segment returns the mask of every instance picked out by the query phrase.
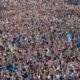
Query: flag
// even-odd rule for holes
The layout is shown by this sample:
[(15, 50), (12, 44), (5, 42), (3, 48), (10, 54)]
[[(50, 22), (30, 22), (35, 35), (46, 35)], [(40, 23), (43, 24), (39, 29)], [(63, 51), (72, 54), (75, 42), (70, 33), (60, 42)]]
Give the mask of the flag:
[(73, 40), (73, 36), (70, 32), (66, 32), (67, 36), (67, 41), (70, 42)]
[(76, 40), (75, 42), (76, 42), (77, 47), (80, 47), (80, 40)]

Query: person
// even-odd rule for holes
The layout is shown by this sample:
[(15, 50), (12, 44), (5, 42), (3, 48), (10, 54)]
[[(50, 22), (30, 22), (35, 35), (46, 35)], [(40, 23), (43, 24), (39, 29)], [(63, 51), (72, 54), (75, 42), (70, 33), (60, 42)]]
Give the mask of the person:
[(47, 75), (47, 80), (51, 80), (51, 76), (49, 75)]
[(62, 76), (60, 75), (56, 75), (56, 80), (64, 80)]

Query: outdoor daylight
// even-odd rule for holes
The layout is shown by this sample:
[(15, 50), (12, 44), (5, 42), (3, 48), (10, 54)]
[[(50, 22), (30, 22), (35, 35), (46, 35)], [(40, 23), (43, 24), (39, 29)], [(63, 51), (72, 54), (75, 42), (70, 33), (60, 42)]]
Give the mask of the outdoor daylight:
[(0, 0), (0, 80), (80, 80), (80, 0)]

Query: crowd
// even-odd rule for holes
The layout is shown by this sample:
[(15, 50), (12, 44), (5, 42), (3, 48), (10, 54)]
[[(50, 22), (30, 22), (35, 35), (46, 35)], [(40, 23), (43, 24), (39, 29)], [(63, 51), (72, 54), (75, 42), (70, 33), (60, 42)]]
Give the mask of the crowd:
[[(79, 14), (77, 10), (78, 10), (80, 10), (79, 5), (77, 9), (76, 6), (71, 8), (67, 6), (64, 4), (63, 0), (19, 0), (0, 0), (3, 2), (3, 6), (6, 7), (4, 10), (1, 10), (0, 28), (0, 80), (80, 80), (80, 46), (77, 46), (76, 42), (75, 41), (76, 39), (80, 39), (80, 23), (80, 19)], [(74, 40), (70, 42), (67, 41), (66, 32), (68, 32), (69, 31), (74, 36)], [(10, 4), (7, 2), (10, 1)], [(75, 9), (72, 8), (74, 7)], [(75, 10), (76, 8), (76, 12)]]
[(80, 0), (64, 0), (66, 3), (71, 4), (77, 5), (80, 4)]

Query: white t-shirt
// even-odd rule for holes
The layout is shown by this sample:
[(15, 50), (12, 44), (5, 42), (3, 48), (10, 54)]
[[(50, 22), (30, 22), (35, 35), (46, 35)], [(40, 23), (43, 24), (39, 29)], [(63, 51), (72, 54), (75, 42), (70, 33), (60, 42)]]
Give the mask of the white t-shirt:
[(60, 75), (56, 75), (56, 78), (59, 79), (60, 79)]
[(49, 75), (46, 77), (50, 80), (51, 80), (51, 76)]

